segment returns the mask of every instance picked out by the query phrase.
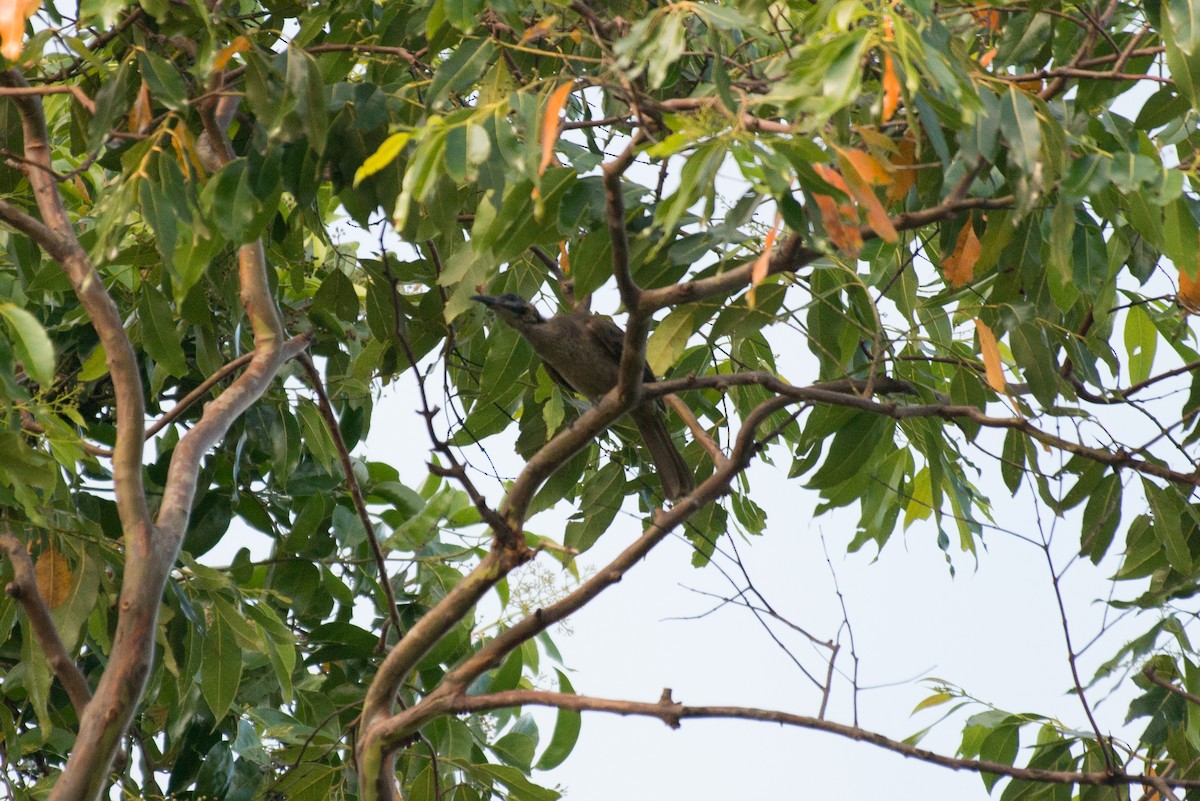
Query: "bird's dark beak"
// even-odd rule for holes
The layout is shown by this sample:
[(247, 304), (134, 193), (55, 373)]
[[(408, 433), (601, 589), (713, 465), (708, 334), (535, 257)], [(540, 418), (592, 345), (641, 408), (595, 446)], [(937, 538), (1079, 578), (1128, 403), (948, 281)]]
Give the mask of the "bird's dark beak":
[(472, 300), (480, 303), (490, 308), (494, 307), (497, 299), (493, 296), (481, 295), (476, 295), (469, 298)]

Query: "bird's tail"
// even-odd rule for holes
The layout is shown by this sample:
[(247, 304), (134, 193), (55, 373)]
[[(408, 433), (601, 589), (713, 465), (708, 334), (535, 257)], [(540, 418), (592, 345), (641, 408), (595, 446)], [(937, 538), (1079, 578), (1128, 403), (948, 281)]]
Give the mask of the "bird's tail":
[(652, 403), (633, 409), (632, 416), (654, 464), (665, 496), (668, 500), (674, 500), (691, 492), (695, 487), (693, 474), (672, 439), (663, 416)]

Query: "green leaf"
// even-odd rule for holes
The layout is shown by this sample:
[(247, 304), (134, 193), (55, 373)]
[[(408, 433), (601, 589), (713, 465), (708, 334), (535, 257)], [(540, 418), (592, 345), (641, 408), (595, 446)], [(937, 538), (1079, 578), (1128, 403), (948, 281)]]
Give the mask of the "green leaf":
[(646, 356), (652, 371), (656, 376), (665, 375), (678, 360), (686, 348), (688, 340), (695, 331), (694, 319), (696, 310), (692, 305), (686, 305), (674, 309), (657, 325), (647, 341)]
[(1009, 429), (1005, 435), (1000, 466), (1002, 477), (1010, 492), (1015, 495), (1021, 484), (1025, 470), (1025, 435), (1015, 429)]
[(1176, 489), (1169, 487), (1164, 489), (1143, 478), (1142, 484), (1144, 492), (1153, 514), (1153, 529), (1165, 552), (1168, 561), (1172, 568), (1185, 575), (1189, 575), (1194, 565), (1183, 527), (1184, 521), (1191, 522)]
[(478, 81), (483, 74), (494, 55), (495, 47), (490, 37), (485, 36), (472, 40), (465, 40), (438, 68), (430, 84), (426, 100), (428, 107), (435, 110), (442, 108), (451, 94), (461, 94)]
[(219, 725), (232, 704), (241, 680), (242, 668), (242, 651), (237, 644), (235, 634), (223, 616), (215, 616), (202, 643), (204, 659), (201, 671), (201, 692), (214, 718), (214, 727)]
[(564, 545), (581, 553), (587, 551), (608, 529), (620, 508), (626, 481), (623, 468), (618, 463), (610, 461), (585, 482), (580, 505), (583, 519), (568, 522), (564, 538)]
[(165, 59), (147, 50), (143, 50), (138, 53), (141, 76), (146, 82), (154, 98), (173, 111), (182, 111), (188, 107), (188, 94), (187, 89), (177, 70)]
[(254, 223), (260, 216), (262, 208), (257, 194), (250, 184), (247, 159), (234, 159), (212, 176), (200, 193), (200, 204), (208, 219), (212, 220), (225, 238), (236, 244), (241, 244), (253, 240), (259, 233)]
[(1034, 397), (1045, 407), (1053, 406), (1058, 394), (1059, 377), (1053, 355), (1048, 343), (1043, 327), (1036, 323), (1025, 323), (1010, 331), (1010, 341), (1014, 358), (1020, 367)]
[(160, 291), (148, 283), (144, 283), (138, 307), (138, 314), (142, 325), (143, 343), (150, 356), (173, 376), (180, 377), (187, 373), (187, 365), (181, 343), (181, 338), (176, 328), (174, 316), (169, 303)]
[(308, 144), (319, 156), (325, 149), (329, 122), (326, 95), (326, 85), (316, 60), (302, 48), (292, 45), (287, 49), (286, 83), (290, 94), (295, 98), (295, 107), (308, 140)]
[(859, 412), (849, 419), (834, 435), (825, 462), (805, 485), (810, 488), (823, 490), (832, 488), (848, 480), (871, 467), (870, 457), (882, 443), (891, 440), (896, 421), (882, 415)]
[(1042, 136), (1035, 109), (1027, 94), (1017, 87), (1010, 87), (1007, 92), (1001, 99), (1001, 131), (1009, 145), (1009, 153), (1024, 173), (1031, 174), (1037, 168), (1042, 140)]
[(1094, 564), (1099, 564), (1107, 552), (1121, 521), (1122, 487), (1119, 475), (1109, 472), (1101, 479), (1092, 492), (1084, 511), (1081, 528), (1080, 554), (1089, 557)]
[(1154, 323), (1141, 305), (1134, 305), (1127, 310), (1124, 333), (1124, 342), (1128, 359), (1128, 369), (1131, 383), (1136, 384), (1146, 380), (1151, 374), (1156, 352), (1158, 333)]
[[(561, 707), (557, 713), (554, 732), (549, 743), (535, 766), (539, 770), (550, 770), (562, 764), (575, 747), (581, 728), (581, 712)], [(559, 692), (572, 695), (576, 692), (564, 672), (556, 669), (555, 672), (558, 678)]]
[(22, 308), (10, 303), (0, 303), (0, 316), (3, 316), (12, 335), (17, 357), (21, 360), (27, 373), (42, 386), (49, 387), (54, 383), (55, 365), (55, 355), (53, 343), (45, 330), (34, 315)]
[(457, 29), (465, 33), (472, 31), (476, 25), (478, 16), (482, 10), (483, 4), (482, 0), (443, 0), (443, 6), (447, 21)]

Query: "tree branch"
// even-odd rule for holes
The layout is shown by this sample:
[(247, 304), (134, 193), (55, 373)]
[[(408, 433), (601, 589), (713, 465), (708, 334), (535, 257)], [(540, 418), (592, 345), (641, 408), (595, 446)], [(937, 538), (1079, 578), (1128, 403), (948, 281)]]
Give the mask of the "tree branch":
[[(42, 167), (25, 170), (44, 222), (41, 226), (31, 225), (32, 217), (6, 214), (5, 221), (24, 223), (28, 229), (18, 228), (30, 236), (61, 264), (103, 345), (116, 396), (117, 420), (117, 442), (113, 459), (113, 478), (118, 510), (125, 536), (148, 540), (151, 528), (150, 514), (146, 504), (142, 476), (142, 452), (145, 414), (142, 383), (136, 356), (117, 308), (74, 232), (52, 174), (51, 153), (44, 116), (39, 97), (17, 96), (12, 98), (22, 120), (25, 153), (30, 163)], [(29, 86), (16, 70), (0, 71), (0, 87), (19, 88)]]
[(668, 689), (657, 703), (608, 699), (535, 690), (510, 690), (486, 695), (458, 695), (447, 704), (448, 711), (456, 714), (530, 705), (657, 718), (672, 728), (678, 728), (685, 719), (732, 719), (761, 721), (823, 732), (870, 744), (906, 757), (951, 769), (994, 774), (1036, 783), (1117, 787), (1132, 784), (1158, 784), (1192, 789), (1200, 787), (1200, 779), (1174, 779), (1116, 771), (1079, 772), (1020, 767), (996, 761), (948, 757), (872, 731), (813, 717), (766, 709), (730, 706), (685, 706), (673, 701)]
[[(689, 495), (679, 500), (671, 510), (656, 510), (651, 524), (642, 535), (592, 577), (562, 599), (519, 621), (487, 643), (443, 677), (437, 688), (421, 702), (380, 724), (378, 737), (393, 747), (397, 746), (415, 730), (429, 720), (447, 711), (447, 704), (485, 671), (499, 664), (507, 654), (524, 642), (583, 607), (604, 591), (619, 581), (659, 543), (694, 513), (727, 492), (732, 479), (750, 464), (760, 447), (755, 437), (758, 427), (776, 411), (790, 402), (784, 398), (775, 398), (763, 402), (747, 416), (728, 461)], [(616, 393), (610, 392), (606, 399), (613, 398)]]

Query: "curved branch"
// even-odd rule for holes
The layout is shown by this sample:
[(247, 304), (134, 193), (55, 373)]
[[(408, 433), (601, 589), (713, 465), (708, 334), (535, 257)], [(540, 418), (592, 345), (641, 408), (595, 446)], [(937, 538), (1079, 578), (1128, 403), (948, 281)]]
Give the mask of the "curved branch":
[[(24, 223), (30, 236), (61, 264), (104, 347), (116, 397), (116, 421), (117, 441), (113, 459), (113, 479), (118, 511), (126, 538), (135, 538), (147, 545), (152, 526), (142, 479), (142, 449), (144, 441), (144, 410), (143, 390), (137, 358), (118, 310), (92, 263), (76, 237), (54, 179), (47, 129), (39, 97), (17, 96), (11, 98), (17, 108), (23, 124), (25, 154), (31, 164), (41, 167), (24, 170), (44, 221), (40, 226), (30, 224), (32, 218), (11, 215), (11, 206), (5, 220)], [(0, 86), (12, 88), (28, 87), (26, 80), (15, 70), (0, 71)]]

